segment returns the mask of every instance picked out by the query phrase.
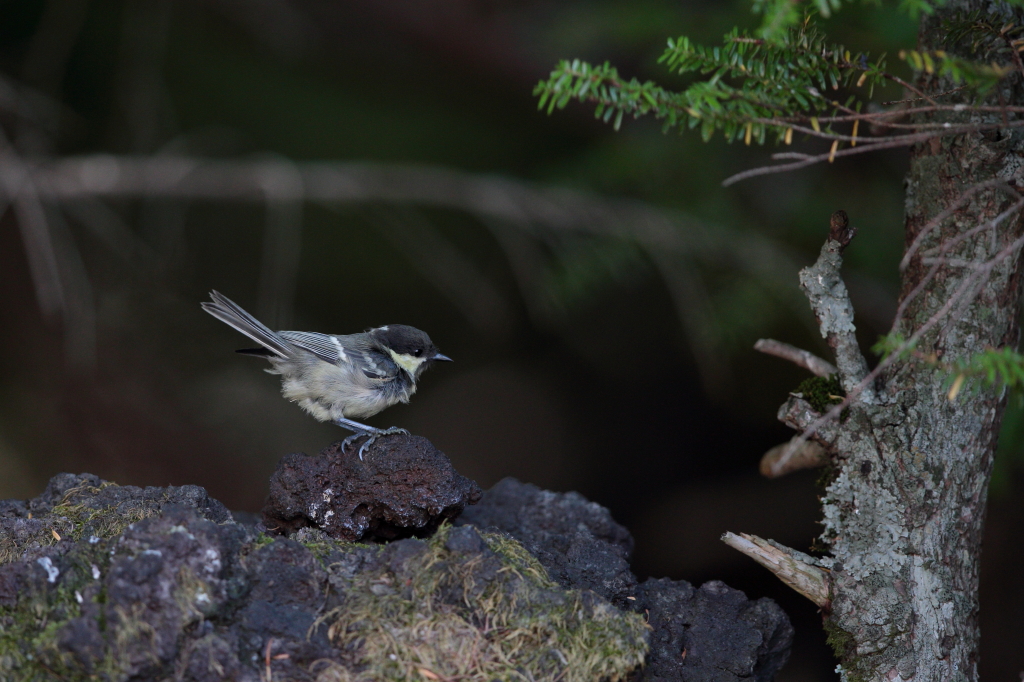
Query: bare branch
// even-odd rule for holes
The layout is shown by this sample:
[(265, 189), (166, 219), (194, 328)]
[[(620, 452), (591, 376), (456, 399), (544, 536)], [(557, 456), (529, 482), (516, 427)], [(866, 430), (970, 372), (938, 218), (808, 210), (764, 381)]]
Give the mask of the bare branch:
[[(868, 373), (868, 366), (856, 339), (853, 308), (845, 284), (841, 278), (842, 252), (855, 233), (855, 229), (851, 229), (845, 212), (837, 211), (832, 216), (830, 237), (823, 246), (818, 259), (813, 266), (801, 270), (799, 277), (801, 287), (809, 299), (813, 311), (819, 323), (820, 330), (835, 355), (840, 379), (844, 389), (848, 392), (858, 385)], [(877, 398), (872, 388), (866, 388), (859, 399), (870, 404), (877, 403)]]
[(831, 575), (829, 571), (817, 565), (813, 557), (757, 536), (743, 533), (737, 535), (727, 531), (721, 538), (723, 542), (751, 558), (769, 570), (787, 585), (816, 604), (820, 608), (827, 608), (830, 602)]
[(493, 232), (509, 258), (529, 312), (538, 321), (551, 323), (547, 299), (537, 287), (549, 254), (533, 247), (534, 238), (557, 231), (629, 239), (638, 245), (668, 284), (682, 323), (702, 367), (709, 370), (722, 365), (716, 328), (708, 322), (708, 305), (699, 288), (703, 283), (695, 263), (722, 260), (763, 282), (796, 311), (805, 304), (788, 283), (798, 267), (788, 253), (760, 235), (710, 227), (677, 212), (659, 209), (639, 201), (608, 199), (573, 190), (537, 185), (507, 178), (466, 173), (440, 167), (328, 162), (285, 163), (275, 158), (216, 160), (179, 156), (129, 157), (99, 155), (38, 161), (11, 157), (0, 173), (21, 174), (35, 180), (47, 200), (63, 202), (83, 200), (138, 199), (175, 202), (193, 200), (262, 202), (268, 207), (266, 280), (277, 268), (292, 271), (282, 262), (271, 268), (277, 236), (292, 246), (281, 252), (294, 262), (296, 201), (310, 201), (333, 207), (379, 202), (398, 206), (444, 207), (467, 211)]
[[(840, 116), (813, 116), (806, 114), (753, 119), (755, 122), (782, 127), (789, 127), (800, 122), (809, 123), (813, 117), (820, 124), (864, 121), (878, 127), (890, 127), (922, 130), (931, 129), (951, 130), (954, 125), (948, 122), (897, 124), (890, 122), (896, 118), (904, 118), (942, 112), (955, 113), (995, 113), (1004, 116), (1024, 113), (1024, 107), (1004, 105), (969, 105), (961, 103), (957, 104), (922, 106), (877, 111), (861, 112), (842, 106), (838, 108), (848, 113)], [(837, 134), (824, 131), (814, 131), (807, 129), (807, 134), (823, 137)], [(973, 126), (994, 126), (1003, 127), (1003, 122), (984, 124), (969, 124)], [(921, 100), (903, 100), (898, 102), (888, 102), (884, 104), (894, 104)], [(959, 88), (944, 94), (951, 94), (963, 88)], [(871, 137), (864, 140), (869, 142)]]
[[(935, 254), (935, 249), (929, 249), (927, 253), (934, 256), (936, 260), (924, 264), (930, 264), (930, 269), (914, 288), (900, 303), (895, 314), (892, 329), (897, 329), (909, 304), (924, 290), (936, 275), (939, 269), (945, 262), (943, 256), (955, 246), (964, 240), (958, 237), (942, 244), (938, 249), (939, 253)], [(1021, 198), (1008, 209), (982, 224), (974, 227), (966, 233), (971, 236), (986, 229), (994, 229), (1000, 223), (1020, 210), (1024, 205), (1024, 198)], [(942, 214), (932, 221), (921, 230), (931, 230), (941, 222)], [(916, 239), (911, 248), (919, 247), (920, 242)], [(960, 204), (959, 198), (955, 204)]]
[(824, 377), (838, 373), (838, 369), (827, 361), (807, 351), (783, 342), (772, 339), (760, 339), (753, 345), (756, 351), (782, 358), (810, 371), (817, 376)]
[[(724, 180), (722, 185), (726, 187), (746, 179), (763, 175), (786, 172), (843, 157), (885, 149), (909, 146), (950, 135), (958, 135), (983, 130), (1015, 128), (1024, 126), (1024, 119), (986, 126), (955, 126), (951, 124), (949, 128), (938, 130), (931, 130), (915, 134), (878, 138), (856, 138), (859, 146), (846, 149), (822, 153), (793, 163), (759, 167), (738, 173)], [(830, 139), (853, 141), (852, 136), (830, 135)], [(785, 125), (773, 123), (772, 125)]]
[[(914, 98), (910, 99), (888, 101), (884, 101), (880, 104), (886, 106), (923, 101), (922, 98)], [(959, 92), (969, 87), (968, 85), (963, 85), (956, 88), (941, 93), (937, 93), (931, 97), (935, 98), (942, 97)]]
[(51, 322), (63, 317), (67, 310), (66, 294), (61, 277), (51, 233), (43, 207), (32, 187), (27, 182), (13, 190), (10, 186), (4, 187), (6, 195), (13, 198), (12, 203), (25, 247), (38, 304), (45, 317)]
[[(767, 451), (761, 458), (759, 470), (762, 475), (769, 478), (775, 478), (801, 469), (818, 468), (828, 463), (828, 450), (817, 442), (806, 440), (797, 444), (792, 453), (787, 455), (793, 441), (801, 439), (798, 434), (788, 442), (776, 446)], [(786, 460), (781, 466), (778, 462), (786, 455)]]

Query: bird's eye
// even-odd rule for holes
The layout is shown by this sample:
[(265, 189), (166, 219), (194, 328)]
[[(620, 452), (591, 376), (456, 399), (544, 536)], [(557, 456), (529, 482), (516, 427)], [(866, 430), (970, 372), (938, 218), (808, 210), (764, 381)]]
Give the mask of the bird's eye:
[(414, 356), (419, 357), (422, 355), (423, 351), (422, 349), (416, 349), (412, 352)]

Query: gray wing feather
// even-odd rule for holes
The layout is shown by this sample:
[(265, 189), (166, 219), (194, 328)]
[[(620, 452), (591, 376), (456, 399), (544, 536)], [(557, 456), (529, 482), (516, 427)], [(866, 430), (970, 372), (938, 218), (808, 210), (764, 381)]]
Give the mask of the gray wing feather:
[(308, 351), (329, 363), (338, 364), (341, 357), (342, 346), (340, 340), (333, 336), (314, 332), (282, 331), (278, 334), (293, 345)]
[(290, 358), (295, 352), (284, 339), (261, 323), (234, 302), (216, 291), (212, 291), (210, 295), (213, 301), (201, 303), (202, 308), (207, 312), (282, 358)]
[(399, 374), (400, 370), (394, 360), (383, 353), (379, 351), (371, 349), (363, 349), (361, 350), (355, 350), (354, 354), (358, 356), (358, 361), (365, 376), (371, 379), (389, 380), (394, 378)]
[(308, 351), (326, 361), (339, 366), (349, 364), (358, 369), (368, 378), (383, 380), (392, 378), (398, 374), (399, 368), (390, 357), (372, 347), (358, 335), (336, 336), (312, 332), (282, 331), (279, 335), (293, 345)]

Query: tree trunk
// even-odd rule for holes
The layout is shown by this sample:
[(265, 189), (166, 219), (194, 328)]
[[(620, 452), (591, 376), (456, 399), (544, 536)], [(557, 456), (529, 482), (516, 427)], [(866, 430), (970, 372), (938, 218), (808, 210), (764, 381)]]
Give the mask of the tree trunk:
[[(1018, 346), (1019, 250), (1011, 247), (1022, 231), (1018, 210), (998, 223), (993, 222), (1019, 199), (1012, 185), (1023, 161), (1021, 133), (977, 134), (932, 140), (913, 149), (906, 189), (906, 243), (908, 248), (935, 217), (978, 184), (1004, 178), (1007, 184), (978, 191), (946, 220), (926, 233), (903, 274), (901, 303), (907, 305), (895, 331), (908, 338), (926, 328), (916, 347), (918, 358), (896, 363), (879, 377), (877, 402), (855, 401), (835, 441), (834, 474), (824, 499), (825, 538), (832, 554), (830, 609), (826, 614), (826, 628), (840, 658), (845, 680), (976, 680), (978, 676), (978, 583), (982, 530), (994, 451), (1005, 405), (1005, 389), (968, 390), (951, 398), (949, 369), (936, 368), (934, 358), (945, 364), (991, 348)], [(940, 23), (956, 12), (988, 6), (989, 2), (950, 2), (921, 25), (920, 50), (956, 50), (946, 40)], [(1015, 74), (1000, 94), (1003, 102), (1020, 103), (1020, 76)], [(949, 81), (932, 77), (921, 84), (926, 92), (937, 93), (955, 88)], [(929, 277), (929, 272), (939, 244), (946, 245), (945, 262)], [(979, 266), (1002, 256), (988, 272), (979, 276)]]
[[(800, 272), (801, 283), (832, 351), (849, 406), (839, 414), (840, 404), (823, 417), (821, 400), (840, 390), (823, 378), (817, 396), (794, 394), (780, 410), (779, 419), (805, 434), (763, 463), (773, 476), (806, 464), (793, 461), (808, 436), (824, 447), (810, 461), (827, 453), (830, 476), (823, 501), (825, 558), (817, 559), (754, 536), (725, 535), (724, 541), (755, 559), (820, 606), (845, 682), (904, 680), (974, 682), (978, 677), (978, 584), (982, 533), (992, 462), (1005, 405), (1005, 390), (977, 385), (959, 392), (953, 364), (985, 350), (1017, 346), (1022, 232), (1024, 134), (1014, 131), (935, 138), (913, 149), (906, 189), (906, 264), (894, 332), (915, 343), (912, 354), (891, 358), (870, 374), (856, 341), (852, 305), (839, 273), (843, 250), (854, 236), (842, 210), (833, 215), (831, 232), (816, 263)], [(921, 23), (920, 48), (985, 60), (969, 46), (950, 45), (944, 23), (965, 11), (990, 10), (996, 4), (974, 0), (952, 0)], [(999, 114), (980, 114), (962, 92), (949, 80), (928, 75), (917, 86), (944, 104), (964, 103), (964, 111), (939, 113), (926, 122), (1000, 122)], [(1003, 81), (985, 104), (1021, 104), (1024, 64), (1016, 60), (1019, 71)], [(1021, 13), (999, 10), (1003, 14), (982, 16), (997, 27), (1021, 24)], [(989, 38), (1004, 41), (997, 29)]]

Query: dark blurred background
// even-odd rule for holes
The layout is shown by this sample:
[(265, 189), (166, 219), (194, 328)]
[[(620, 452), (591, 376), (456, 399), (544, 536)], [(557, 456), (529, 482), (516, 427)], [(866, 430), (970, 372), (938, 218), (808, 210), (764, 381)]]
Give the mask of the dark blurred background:
[[(749, 2), (513, 0), (369, 3), (317, 0), (92, 0), (0, 0), (0, 384), (0, 498), (35, 496), (58, 471), (91, 472), (125, 485), (201, 484), (232, 509), (258, 511), (276, 460), (289, 451), (317, 452), (345, 432), (316, 422), (280, 398), (278, 379), (262, 373), (263, 363), (231, 353), (249, 342), (198, 308), (212, 287), (232, 297), (273, 327), (345, 334), (394, 321), (421, 327), (457, 362), (428, 372), (414, 401), (369, 420), (379, 426), (401, 425), (429, 438), (484, 488), (509, 475), (554, 490), (576, 490), (610, 508), (636, 537), (635, 572), (699, 582), (714, 579), (782, 603), (797, 625), (797, 642), (780, 680), (832, 680), (834, 664), (813, 606), (717, 539), (725, 530), (751, 532), (806, 550), (819, 530), (814, 471), (768, 481), (756, 474), (760, 454), (792, 435), (775, 421), (776, 408), (806, 374), (750, 349), (757, 337), (774, 337), (828, 356), (796, 281), (796, 270), (815, 259), (833, 210), (845, 208), (861, 231), (847, 254), (846, 272), (866, 346), (886, 331), (895, 308), (906, 156), (898, 151), (720, 188), (725, 176), (768, 161), (768, 150), (663, 133), (657, 120), (626, 121), (617, 134), (578, 105), (550, 117), (537, 111), (531, 88), (562, 58), (608, 59), (626, 75), (679, 84), (655, 63), (668, 37), (681, 35), (712, 44), (734, 25), (756, 26)], [(1022, 549), (1021, 407), (1015, 397), (1004, 435), (986, 534), (982, 578), (982, 678), (1010, 680), (1024, 668)], [(892, 9), (850, 7), (828, 25), (835, 39), (876, 53), (913, 45), (916, 25)], [(902, 98), (892, 89), (875, 93), (879, 102)]]

